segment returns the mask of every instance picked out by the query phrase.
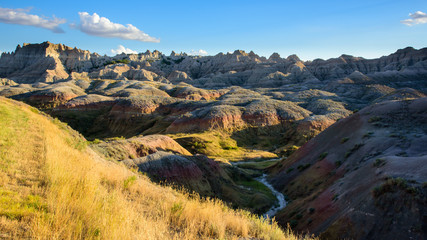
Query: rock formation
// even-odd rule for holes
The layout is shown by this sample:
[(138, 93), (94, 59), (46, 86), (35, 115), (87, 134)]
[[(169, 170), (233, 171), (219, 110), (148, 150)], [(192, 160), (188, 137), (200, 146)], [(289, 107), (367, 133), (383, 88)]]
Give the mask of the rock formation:
[(399, 50), (393, 54), (376, 59), (367, 59), (345, 55), (336, 58), (325, 60), (319, 59), (303, 62), (295, 54), (283, 59), (277, 53), (273, 54), (267, 59), (253, 53), (249, 54), (241, 50), (237, 50), (233, 53), (202, 57), (198, 56), (188, 56), (184, 54), (174, 54), (170, 56), (166, 56), (157, 51), (137, 54), (121, 54), (113, 57), (101, 56), (95, 53), (48, 42), (40, 44), (25, 44), (16, 48), (15, 52), (9, 53), (3, 53), (0, 59), (0, 77), (8, 78), (19, 83), (50, 82), (77, 77), (86, 72), (91, 79), (115, 79), (119, 80), (128, 79), (157, 81), (188, 82), (194, 86), (209, 87), (224, 87), (232, 85), (259, 87), (278, 87), (285, 84), (302, 82), (317, 83), (321, 81), (348, 78), (354, 81), (383, 80), (393, 74), (395, 81), (402, 81), (410, 76), (415, 82), (427, 75), (427, 49), (416, 50), (410, 47)]

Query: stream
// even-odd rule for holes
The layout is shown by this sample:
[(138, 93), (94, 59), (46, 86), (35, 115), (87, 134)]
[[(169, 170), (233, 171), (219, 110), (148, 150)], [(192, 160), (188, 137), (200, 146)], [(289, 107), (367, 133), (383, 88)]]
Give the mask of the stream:
[[(280, 210), (285, 207), (287, 203), (286, 204), (285, 196), (281, 193), (276, 190), (267, 180), (267, 174), (263, 174), (263, 175), (257, 178), (255, 178), (255, 180), (263, 184), (268, 188), (270, 189), (270, 190), (277, 199), (278, 200), (278, 204), (273, 205), (267, 212), (263, 214), (263, 217), (266, 218), (268, 217), (271, 218)], [(231, 162), (232, 165), (237, 166), (241, 164), (256, 163), (258, 163), (262, 161), (241, 161), (239, 162)], [(271, 160), (267, 160), (261, 162), (269, 162), (281, 160), (279, 159), (269, 159)]]
[(264, 218), (267, 218), (267, 216), (271, 218), (280, 210), (286, 206), (286, 203), (285, 196), (281, 193), (275, 190), (275, 189), (267, 180), (267, 174), (264, 174), (260, 177), (256, 178), (256, 180), (260, 182), (269, 188), (279, 201), (279, 204), (272, 207), (265, 213), (263, 215)]

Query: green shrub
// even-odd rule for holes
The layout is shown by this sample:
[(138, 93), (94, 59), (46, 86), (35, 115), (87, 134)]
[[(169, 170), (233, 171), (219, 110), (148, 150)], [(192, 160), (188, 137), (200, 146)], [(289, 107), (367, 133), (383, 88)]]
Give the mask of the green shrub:
[(383, 166), (387, 163), (386, 162), (384, 159), (378, 158), (378, 160), (377, 158), (373, 164), (373, 166), (378, 168), (379, 167)]
[(171, 206), (171, 211), (174, 215), (176, 213), (180, 214), (182, 212), (183, 208), (183, 207), (182, 203), (177, 202), (179, 203), (174, 203), (172, 207)]
[(333, 202), (334, 201), (338, 200), (339, 194), (334, 194), (334, 196), (332, 198)]
[(206, 144), (202, 142), (197, 142), (197, 141), (193, 143), (191, 147), (193, 149), (197, 151), (197, 150), (206, 149), (207, 147), (207, 145)]
[(129, 64), (130, 62), (130, 60), (128, 59), (123, 59), (115, 61), (118, 63)]
[(322, 160), (328, 155), (328, 152), (323, 152), (323, 153), (319, 155), (319, 159)]
[(104, 62), (104, 66), (115, 64), (119, 63), (128, 64), (130, 63), (130, 60), (128, 59), (123, 59), (119, 60), (115, 60), (109, 61), (105, 63)]
[(165, 59), (162, 59), (161, 63), (167, 65), (171, 65), (171, 62)]
[(88, 141), (89, 144), (98, 144), (102, 141), (101, 140), (96, 138), (92, 141)]
[(353, 148), (346, 152), (345, 157), (346, 158), (347, 158), (356, 151), (361, 148), (364, 144), (365, 143), (357, 143), (359, 144), (355, 144), (353, 147)]
[(182, 57), (173, 61), (177, 64), (178, 64), (182, 62), (182, 61), (186, 58)]
[(382, 118), (378, 116), (374, 116), (370, 118), (369, 118), (368, 122), (371, 123), (377, 122), (381, 120), (382, 120)]
[(292, 228), (294, 228), (298, 225), (298, 221), (296, 220), (292, 220), (289, 222), (289, 226)]
[(134, 176), (131, 176), (124, 180), (123, 184), (123, 188), (126, 189), (128, 189), (137, 179), (137, 177), (133, 175)]
[(401, 190), (403, 190), (408, 193), (413, 195), (417, 193), (418, 191), (415, 187), (411, 187), (405, 179), (399, 177), (397, 178), (390, 178), (385, 181), (382, 185), (375, 187), (372, 191), (372, 193), (374, 197), (378, 197), (386, 193), (391, 192), (395, 192), (400, 189)]
[(375, 133), (371, 131), (366, 133), (363, 135), (363, 138), (368, 138), (373, 137), (371, 136)]
[(237, 150), (238, 148), (237, 146), (233, 146), (229, 144), (226, 142), (221, 142), (219, 143), (222, 149), (227, 150)]
[(307, 164), (304, 165), (304, 164), (298, 166), (297, 169), (300, 171), (302, 171), (310, 167), (312, 165), (309, 163)]
[(347, 137), (343, 138), (342, 138), (340, 142), (342, 143), (340, 144), (342, 144), (348, 141), (350, 139)]

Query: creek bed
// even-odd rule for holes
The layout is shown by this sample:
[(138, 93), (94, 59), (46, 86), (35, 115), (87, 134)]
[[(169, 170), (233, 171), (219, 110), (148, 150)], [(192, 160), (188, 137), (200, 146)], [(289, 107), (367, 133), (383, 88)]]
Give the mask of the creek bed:
[(277, 204), (271, 207), (267, 212), (262, 215), (266, 218), (267, 218), (267, 216), (270, 218), (274, 216), (277, 212), (286, 206), (286, 202), (285, 197), (282, 193), (278, 192), (267, 180), (267, 174), (263, 174), (263, 175), (255, 179), (265, 185), (267, 187), (268, 187), (278, 200), (278, 206)]

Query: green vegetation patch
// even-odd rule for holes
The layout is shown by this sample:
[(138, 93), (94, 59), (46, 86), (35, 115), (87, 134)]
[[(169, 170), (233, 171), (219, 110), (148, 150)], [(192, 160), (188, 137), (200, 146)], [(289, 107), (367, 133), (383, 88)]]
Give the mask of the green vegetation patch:
[(386, 164), (386, 160), (379, 158), (378, 159), (377, 158), (373, 164), (373, 166), (378, 168), (385, 165)]
[(105, 63), (104, 62), (104, 66), (115, 64), (120, 63), (125, 64), (129, 64), (130, 62), (130, 60), (128, 59), (120, 59), (122, 60), (117, 60), (109, 61)]
[(323, 153), (319, 155), (319, 160), (323, 160), (328, 154), (328, 152), (323, 152)]
[(364, 147), (364, 143), (360, 143), (356, 144), (349, 150), (345, 153), (345, 158), (347, 158), (351, 155), (356, 151), (362, 147), (363, 145)]
[(307, 164), (302, 164), (297, 167), (298, 170), (302, 172), (303, 171), (311, 166), (311, 164), (309, 163)]
[(239, 148), (236, 146), (229, 143), (231, 142), (221, 141), (219, 142), (219, 143), (222, 149), (227, 150), (236, 150)]
[(0, 216), (4, 216), (10, 219), (16, 219), (20, 220), (24, 217), (30, 216), (37, 212), (41, 210), (47, 211), (47, 206), (43, 202), (41, 196), (31, 195), (24, 197), (17, 193), (12, 191), (5, 190), (0, 187)]
[(18, 140), (16, 137), (21, 132), (28, 128), (28, 116), (25, 112), (16, 110), (4, 105), (0, 105), (0, 124), (1, 128), (0, 135), (0, 170), (6, 170), (16, 161), (10, 157), (9, 151), (10, 147), (19, 144)]
[(240, 168), (253, 169), (259, 170), (263, 170), (272, 166), (281, 160), (276, 160), (278, 161), (262, 161), (258, 162), (242, 163), (238, 165)]
[(369, 118), (368, 122), (371, 123), (378, 122), (382, 120), (382, 118), (378, 116), (374, 116), (370, 118)]
[(375, 187), (372, 191), (373, 196), (377, 198), (378, 197), (386, 193), (391, 193), (395, 192), (399, 190), (402, 190), (408, 193), (413, 195), (418, 193), (418, 189), (409, 185), (408, 181), (402, 178), (398, 177), (399, 178), (391, 178), (387, 179), (384, 183), (379, 186)]
[(276, 198), (269, 188), (262, 183), (258, 181), (254, 180), (243, 180), (236, 182), (240, 185), (253, 189), (257, 190), (262, 193), (266, 194), (269, 198), (273, 199), (277, 199)]
[(124, 180), (124, 181), (123, 185), (124, 189), (129, 189), (129, 188), (137, 179), (138, 178), (134, 175), (132, 176), (131, 176)]

